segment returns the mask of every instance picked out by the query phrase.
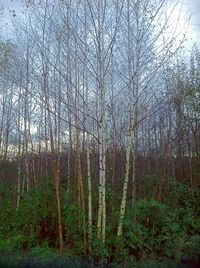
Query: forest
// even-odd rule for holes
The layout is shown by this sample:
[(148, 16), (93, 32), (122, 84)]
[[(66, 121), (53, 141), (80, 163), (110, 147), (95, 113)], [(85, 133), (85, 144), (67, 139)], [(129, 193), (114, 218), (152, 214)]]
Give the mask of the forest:
[(22, 11), (11, 10), (13, 36), (4, 36), (0, 27), (0, 267), (20, 267), (24, 268), (49, 267), (89, 267), (138, 268), (200, 267), (200, 49), (196, 43), (187, 49), (187, 35), (189, 16), (183, 27), (181, 16), (182, 8), (179, 1), (165, 0), (32, 0), (22, 2)]

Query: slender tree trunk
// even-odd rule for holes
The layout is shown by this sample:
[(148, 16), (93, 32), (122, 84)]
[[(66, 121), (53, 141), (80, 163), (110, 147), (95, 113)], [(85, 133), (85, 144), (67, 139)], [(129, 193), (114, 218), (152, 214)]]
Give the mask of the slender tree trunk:
[(134, 112), (132, 112), (131, 115), (129, 128), (128, 135), (128, 142), (126, 152), (126, 161), (125, 172), (125, 176), (123, 190), (122, 199), (120, 208), (119, 219), (118, 225), (117, 236), (121, 236), (122, 234), (122, 230), (123, 222), (125, 215), (126, 206), (127, 200), (127, 195), (128, 185), (130, 173), (130, 162), (131, 148), (133, 139), (134, 131), (134, 124), (135, 120), (134, 116)]

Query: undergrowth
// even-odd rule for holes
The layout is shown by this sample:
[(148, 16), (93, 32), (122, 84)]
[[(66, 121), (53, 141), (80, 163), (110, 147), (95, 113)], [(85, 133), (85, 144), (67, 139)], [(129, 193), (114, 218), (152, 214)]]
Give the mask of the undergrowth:
[[(11, 256), (17, 252), (21, 252), (21, 257), (15, 258), (16, 266), (19, 262), (25, 263), (29, 260), (37, 265), (37, 262), (43, 263), (47, 262), (61, 265), (57, 267), (62, 267), (62, 263), (72, 262), (75, 265), (82, 265), (85, 260), (87, 264), (92, 262), (97, 265), (103, 261), (104, 265), (112, 264), (125, 267), (133, 267), (137, 264), (141, 267), (156, 267), (152, 265), (157, 263), (157, 267), (171, 267), (176, 264), (183, 258), (198, 260), (200, 253), (200, 189), (191, 189), (188, 185), (177, 183), (173, 190), (167, 196), (162, 203), (151, 197), (137, 200), (134, 210), (128, 205), (123, 227), (123, 234), (120, 238), (116, 236), (118, 213), (117, 204), (119, 203), (118, 196), (112, 195), (112, 188), (108, 190), (107, 201), (110, 198), (115, 199), (115, 203), (112, 208), (112, 213), (109, 214), (107, 219), (106, 240), (103, 246), (97, 238), (95, 228), (96, 224), (94, 220), (93, 233), (93, 238), (91, 242), (91, 252), (88, 251), (88, 247), (84, 242), (83, 236), (78, 223), (82, 221), (83, 215), (71, 196), (67, 195), (65, 188), (61, 188), (62, 210), (62, 216), (64, 235), (64, 253), (60, 255), (57, 250), (58, 246), (56, 226), (57, 226), (55, 208), (54, 190), (53, 185), (49, 182), (41, 182), (32, 188), (28, 194), (24, 194), (21, 200), (19, 209), (17, 211), (13, 198), (9, 198), (10, 194), (10, 189), (0, 186), (1, 203), (0, 212), (0, 250), (1, 254), (0, 261), (1, 267), (7, 255)], [(93, 193), (94, 203), (95, 203), (95, 193)], [(28, 252), (25, 257), (22, 252)]]

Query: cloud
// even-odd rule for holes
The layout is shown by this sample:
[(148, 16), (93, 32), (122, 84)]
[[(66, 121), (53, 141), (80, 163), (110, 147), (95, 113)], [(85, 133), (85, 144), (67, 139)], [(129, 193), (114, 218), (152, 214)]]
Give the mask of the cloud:
[(7, 8), (9, 4), (10, 1), (8, 0), (9, 1), (4, 0), (0, 0), (0, 6), (4, 8)]
[(199, 14), (200, 6), (200, 1), (198, 0), (184, 0), (183, 5), (186, 14), (191, 14), (190, 24), (189, 26), (187, 38), (191, 40), (189, 40), (190, 44), (189, 46), (195, 42), (196, 43), (200, 43), (200, 12)]

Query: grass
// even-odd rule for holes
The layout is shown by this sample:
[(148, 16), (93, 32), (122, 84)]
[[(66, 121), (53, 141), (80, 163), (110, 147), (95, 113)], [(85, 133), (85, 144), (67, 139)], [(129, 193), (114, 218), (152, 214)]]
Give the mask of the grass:
[(55, 250), (48, 250), (48, 251), (43, 248), (32, 248), (30, 252), (21, 251), (17, 251), (12, 253), (4, 252), (0, 252), (0, 267), (5, 268), (87, 268), (91, 267), (106, 268), (135, 268), (133, 267), (140, 268), (196, 268), (200, 267), (200, 260), (186, 259), (182, 259), (181, 263), (177, 263), (176, 261), (165, 258), (161, 259), (156, 259), (152, 258), (148, 259), (143, 259), (136, 263), (124, 263), (119, 265), (115, 264), (95, 264), (90, 261), (84, 260), (79, 257), (70, 256), (66, 253), (62, 253), (62, 254)]

